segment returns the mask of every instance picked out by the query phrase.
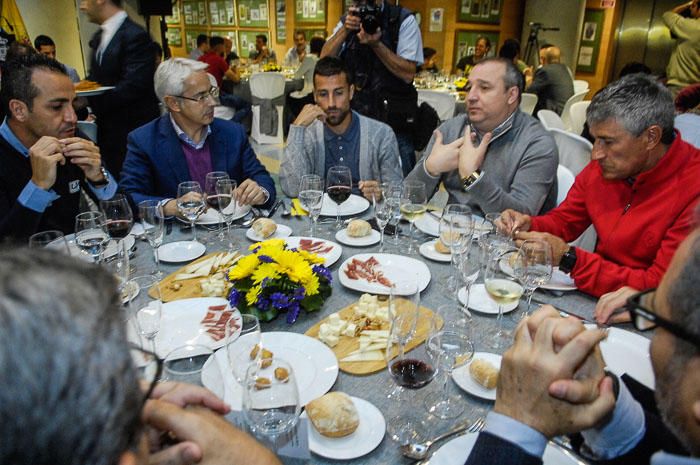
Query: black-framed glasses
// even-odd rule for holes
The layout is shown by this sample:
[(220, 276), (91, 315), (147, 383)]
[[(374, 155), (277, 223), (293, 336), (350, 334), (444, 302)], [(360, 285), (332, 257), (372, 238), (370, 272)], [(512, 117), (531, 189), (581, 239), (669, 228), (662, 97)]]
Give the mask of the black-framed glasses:
[(144, 349), (134, 344), (130, 344), (130, 351), (135, 365), (138, 371), (139, 379), (148, 384), (148, 388), (144, 393), (144, 397), (142, 401), (143, 406), (151, 395), (161, 377), (163, 369), (163, 361), (154, 353)]
[(189, 97), (181, 95), (176, 95), (175, 97), (193, 101), (201, 104), (205, 102), (210, 96), (216, 101), (220, 94), (220, 89), (215, 86), (211, 86), (208, 91), (199, 94), (193, 97)]
[(624, 308), (630, 312), (635, 328), (640, 331), (647, 331), (659, 327), (663, 328), (680, 338), (700, 348), (700, 336), (690, 332), (678, 324), (657, 315), (653, 309), (653, 304), (656, 288), (651, 288), (638, 293), (628, 298)]

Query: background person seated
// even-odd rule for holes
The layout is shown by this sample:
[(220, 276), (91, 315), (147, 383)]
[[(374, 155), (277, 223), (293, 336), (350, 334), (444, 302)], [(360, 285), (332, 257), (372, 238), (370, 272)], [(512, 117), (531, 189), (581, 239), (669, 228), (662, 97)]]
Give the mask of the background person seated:
[(291, 197), (297, 197), (301, 177), (305, 174), (316, 174), (324, 178), (329, 167), (336, 165), (344, 165), (350, 167), (354, 185), (359, 186), (355, 190), (371, 200), (372, 194), (378, 192), (380, 182), (401, 181), (402, 177), (398, 145), (393, 132), (388, 125), (364, 116), (349, 109), (354, 90), (348, 79), (347, 69), (340, 59), (328, 56), (318, 61), (314, 73), (314, 96), (316, 104), (306, 105), (291, 127), (280, 168), (280, 183), (285, 194)]
[(293, 67), (299, 67), (302, 63), (307, 55), (310, 51), (310, 47), (307, 43), (305, 33), (301, 30), (294, 31), (294, 46), (289, 49), (286, 54), (283, 63), (284, 66)]
[(249, 53), (249, 58), (250, 62), (254, 64), (258, 64), (270, 62), (276, 63), (277, 59), (275, 51), (267, 46), (268, 39), (266, 35), (262, 34), (256, 35), (255, 50)]
[(491, 48), (491, 43), (488, 37), (481, 36), (477, 38), (473, 54), (465, 56), (460, 58), (456, 66), (457, 73), (468, 76), (473, 66), (486, 58)]
[(237, 199), (242, 205), (258, 205), (265, 208), (272, 205), (276, 194), (273, 180), (253, 152), (242, 125), (214, 118), (214, 108), (217, 103), (218, 90), (213, 79), (206, 71), (206, 64), (182, 58), (175, 58), (163, 62), (156, 71), (155, 80), (156, 93), (167, 109), (167, 113), (131, 133), (128, 140), (128, 150), (124, 165), (120, 186), (137, 203), (147, 199), (164, 200), (165, 215), (174, 215), (178, 211), (175, 200), (178, 184), (185, 181), (198, 181), (204, 189), (206, 173), (213, 171), (225, 171), (238, 182)]
[[(56, 60), (56, 47), (54, 42), (48, 35), (40, 35), (35, 38), (34, 43), (35, 50), (39, 53), (44, 55), (52, 59)], [(73, 83), (76, 83), (80, 81), (80, 77), (75, 69), (67, 65), (62, 63), (62, 65)]]
[(538, 102), (533, 114), (542, 109), (552, 110), (561, 115), (561, 113), (567, 100), (574, 94), (573, 77), (568, 68), (560, 62), (561, 51), (558, 47), (550, 45), (548, 48), (542, 48), (539, 53), (541, 67), (536, 70), (531, 84), (526, 88), (526, 92), (538, 95)]

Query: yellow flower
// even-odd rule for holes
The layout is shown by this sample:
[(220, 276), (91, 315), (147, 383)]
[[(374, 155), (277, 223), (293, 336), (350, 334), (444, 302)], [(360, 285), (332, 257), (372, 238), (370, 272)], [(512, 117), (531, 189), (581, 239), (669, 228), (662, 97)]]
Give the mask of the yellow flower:
[(266, 278), (275, 279), (280, 277), (279, 266), (275, 263), (262, 263), (252, 274), (252, 279), (255, 284), (259, 284)]
[(261, 287), (258, 285), (250, 288), (248, 292), (246, 294), (246, 301), (249, 306), (252, 306), (256, 304), (258, 296), (261, 291)]
[(311, 278), (306, 282), (303, 284), (306, 290), (306, 295), (310, 295), (309, 296), (318, 294), (320, 284), (318, 279), (316, 275), (312, 274)]
[(251, 254), (240, 259), (235, 265), (229, 272), (229, 279), (234, 280), (238, 280), (243, 279), (251, 275), (257, 267), (259, 262), (257, 256), (253, 254)]
[(302, 250), (299, 250), (298, 252), (300, 256), (306, 260), (313, 265), (318, 264), (323, 264), (325, 263), (325, 259), (319, 255)]

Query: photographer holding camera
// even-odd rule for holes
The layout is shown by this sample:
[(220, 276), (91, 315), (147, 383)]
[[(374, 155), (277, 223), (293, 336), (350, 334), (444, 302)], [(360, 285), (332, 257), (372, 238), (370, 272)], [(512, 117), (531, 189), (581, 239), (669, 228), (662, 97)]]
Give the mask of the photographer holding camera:
[(341, 19), (324, 47), (320, 57), (337, 56), (344, 60), (349, 70), (355, 91), (352, 103), (353, 109), (364, 115), (387, 123), (395, 132), (399, 146), (404, 176), (409, 173), (415, 164), (415, 155), (413, 137), (417, 106), (417, 93), (412, 83), (418, 64), (423, 64), (422, 41), (419, 27), (412, 12), (399, 6), (390, 5), (383, 0), (358, 0)]

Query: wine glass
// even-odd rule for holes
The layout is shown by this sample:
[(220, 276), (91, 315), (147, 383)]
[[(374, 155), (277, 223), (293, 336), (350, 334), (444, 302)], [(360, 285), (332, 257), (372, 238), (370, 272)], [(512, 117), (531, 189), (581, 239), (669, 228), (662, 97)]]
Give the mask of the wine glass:
[(375, 219), (380, 230), (380, 246), (379, 251), (380, 253), (384, 252), (384, 233), (387, 225), (394, 215), (393, 205), (383, 196), (378, 197), (374, 193), (372, 196), (375, 218)]
[(513, 273), (523, 286), (525, 294), (527, 298), (527, 311), (521, 316), (526, 318), (530, 313), (532, 295), (537, 288), (549, 282), (552, 276), (553, 269), (552, 252), (551, 246), (548, 242), (541, 240), (527, 240), (522, 243), (520, 248), (514, 257), (512, 264)]
[(159, 284), (159, 280), (153, 276), (141, 276), (130, 279), (125, 285), (123, 292), (123, 297), (135, 318), (137, 327), (140, 335), (148, 340), (151, 346), (148, 350), (156, 354), (156, 344), (155, 339), (160, 329), (160, 325), (162, 313), (162, 299)]
[(403, 189), (402, 182), (385, 182), (380, 185), (382, 195), (390, 205), (392, 210), (392, 217), (388, 224), (394, 226), (394, 237), (391, 245), (397, 250), (400, 248), (399, 223), (402, 216), (400, 210), (402, 187)]
[[(257, 317), (251, 314), (241, 314), (239, 318), (230, 318), (225, 325), (226, 343), (226, 352), (230, 370), (238, 383), (243, 384), (246, 371), (251, 361), (261, 359), (262, 352), (260, 323)], [(234, 344), (239, 340), (239, 344)]]
[(160, 266), (158, 254), (158, 250), (164, 239), (164, 214), (162, 206), (160, 202), (155, 200), (144, 200), (138, 204), (139, 214), (144, 231), (144, 235), (148, 241), (153, 251), (156, 268), (153, 275), (160, 279), (163, 275)]
[(500, 349), (505, 343), (506, 334), (503, 328), (503, 307), (508, 304), (517, 303), (523, 292), (523, 287), (513, 278), (499, 271), (499, 262), (501, 255), (498, 250), (494, 250), (489, 257), (485, 273), (484, 282), (486, 290), (490, 297), (495, 301), (498, 306), (498, 314), (496, 324), (496, 330), (490, 334), (491, 347), (495, 349)]
[(352, 175), (349, 167), (340, 165), (329, 167), (326, 182), (328, 195), (332, 201), (336, 203), (337, 207), (336, 229), (338, 230), (342, 229), (343, 225), (341, 221), (341, 204), (343, 203), (350, 197), (352, 189)]
[(179, 184), (177, 192), (177, 207), (182, 214), (190, 223), (193, 234), (193, 242), (197, 242), (195, 222), (200, 215), (205, 211), (206, 207), (202, 190), (200, 184), (195, 181), (187, 181)]
[(221, 171), (214, 171), (206, 174), (205, 179), (204, 193), (206, 198), (207, 205), (211, 208), (215, 209), (219, 213), (221, 221), (217, 226), (216, 230), (211, 232), (217, 234), (219, 241), (223, 241), (224, 238), (223, 233), (223, 228), (221, 223), (225, 221), (225, 219), (221, 213), (221, 208), (219, 204), (220, 195), (217, 191), (217, 182), (220, 180), (228, 179), (229, 177), (228, 173)]
[(302, 176), (300, 183), (299, 194), (299, 200), (303, 208), (309, 212), (310, 222), (310, 236), (315, 237), (315, 227), (322, 207), (323, 197), (324, 181), (320, 176), (313, 174), (307, 174)]
[(458, 258), (462, 251), (469, 243), (473, 234), (473, 230), (472, 211), (468, 206), (459, 204), (449, 204), (443, 210), (439, 223), (439, 240), (445, 245), (450, 248), (453, 271), (444, 281), (444, 287), (450, 292), (454, 292), (457, 288), (457, 280), (454, 274), (459, 272), (458, 262)]
[(443, 385), (442, 392), (435, 392), (427, 396), (425, 402), (426, 407), (430, 413), (442, 419), (449, 419), (456, 418), (464, 412), (464, 404), (458, 397), (450, 395), (450, 380), (454, 369), (461, 367), (470, 362), (474, 354), (474, 346), (469, 336), (468, 329), (461, 320), (445, 320), (442, 328), (434, 327), (426, 342), (426, 350), (438, 370), (443, 372)]
[(253, 433), (268, 438), (274, 443), (277, 437), (293, 429), (297, 424), (301, 409), (298, 390), (294, 371), (291, 364), (276, 356), (272, 359), (266, 358), (257, 360), (249, 364), (243, 383), (243, 414), (247, 424)]
[(105, 218), (102, 212), (89, 211), (77, 215), (75, 222), (75, 237), (77, 246), (85, 253), (92, 256), (94, 263), (101, 263), (106, 245), (109, 243), (110, 237), (105, 228)]
[(469, 241), (468, 246), (462, 251), (457, 260), (458, 262), (458, 268), (461, 279), (465, 284), (465, 296), (463, 310), (465, 313), (469, 313), (468, 307), (469, 303), (471, 288), (478, 278), (481, 268), (480, 253), (481, 251), (475, 241)]
[(217, 205), (220, 214), (223, 218), (227, 227), (227, 235), (228, 247), (231, 251), (238, 246), (237, 241), (231, 236), (231, 224), (236, 213), (237, 207), (237, 202), (235, 196), (235, 192), (237, 188), (237, 182), (232, 179), (227, 178), (223, 179), (219, 179), (216, 184), (216, 194), (218, 198)]
[(29, 248), (46, 248), (57, 251), (66, 255), (70, 255), (70, 251), (66, 240), (62, 231), (54, 230), (48, 230), (46, 231), (38, 232), (30, 236), (28, 244)]
[(414, 227), (414, 223), (416, 219), (424, 214), (426, 210), (426, 204), (427, 200), (425, 183), (418, 181), (405, 181), (403, 184), (400, 209), (402, 215), (410, 224), (408, 246), (405, 252), (407, 254), (411, 254), (415, 252), (413, 235)]
[(117, 240), (117, 258), (115, 263), (116, 275), (123, 276), (124, 280), (128, 279), (129, 268), (128, 257), (129, 253), (126, 249), (124, 239), (131, 231), (134, 221), (134, 216), (126, 196), (122, 194), (116, 194), (112, 199), (100, 201), (100, 208), (104, 215), (105, 219), (105, 227), (111, 238)]
[(171, 351), (166, 357), (164, 361), (164, 378), (167, 380), (191, 384), (199, 386), (203, 386), (201, 379), (201, 374), (203, 367), (207, 360), (213, 355), (213, 351), (207, 346), (194, 344), (186, 344)]

